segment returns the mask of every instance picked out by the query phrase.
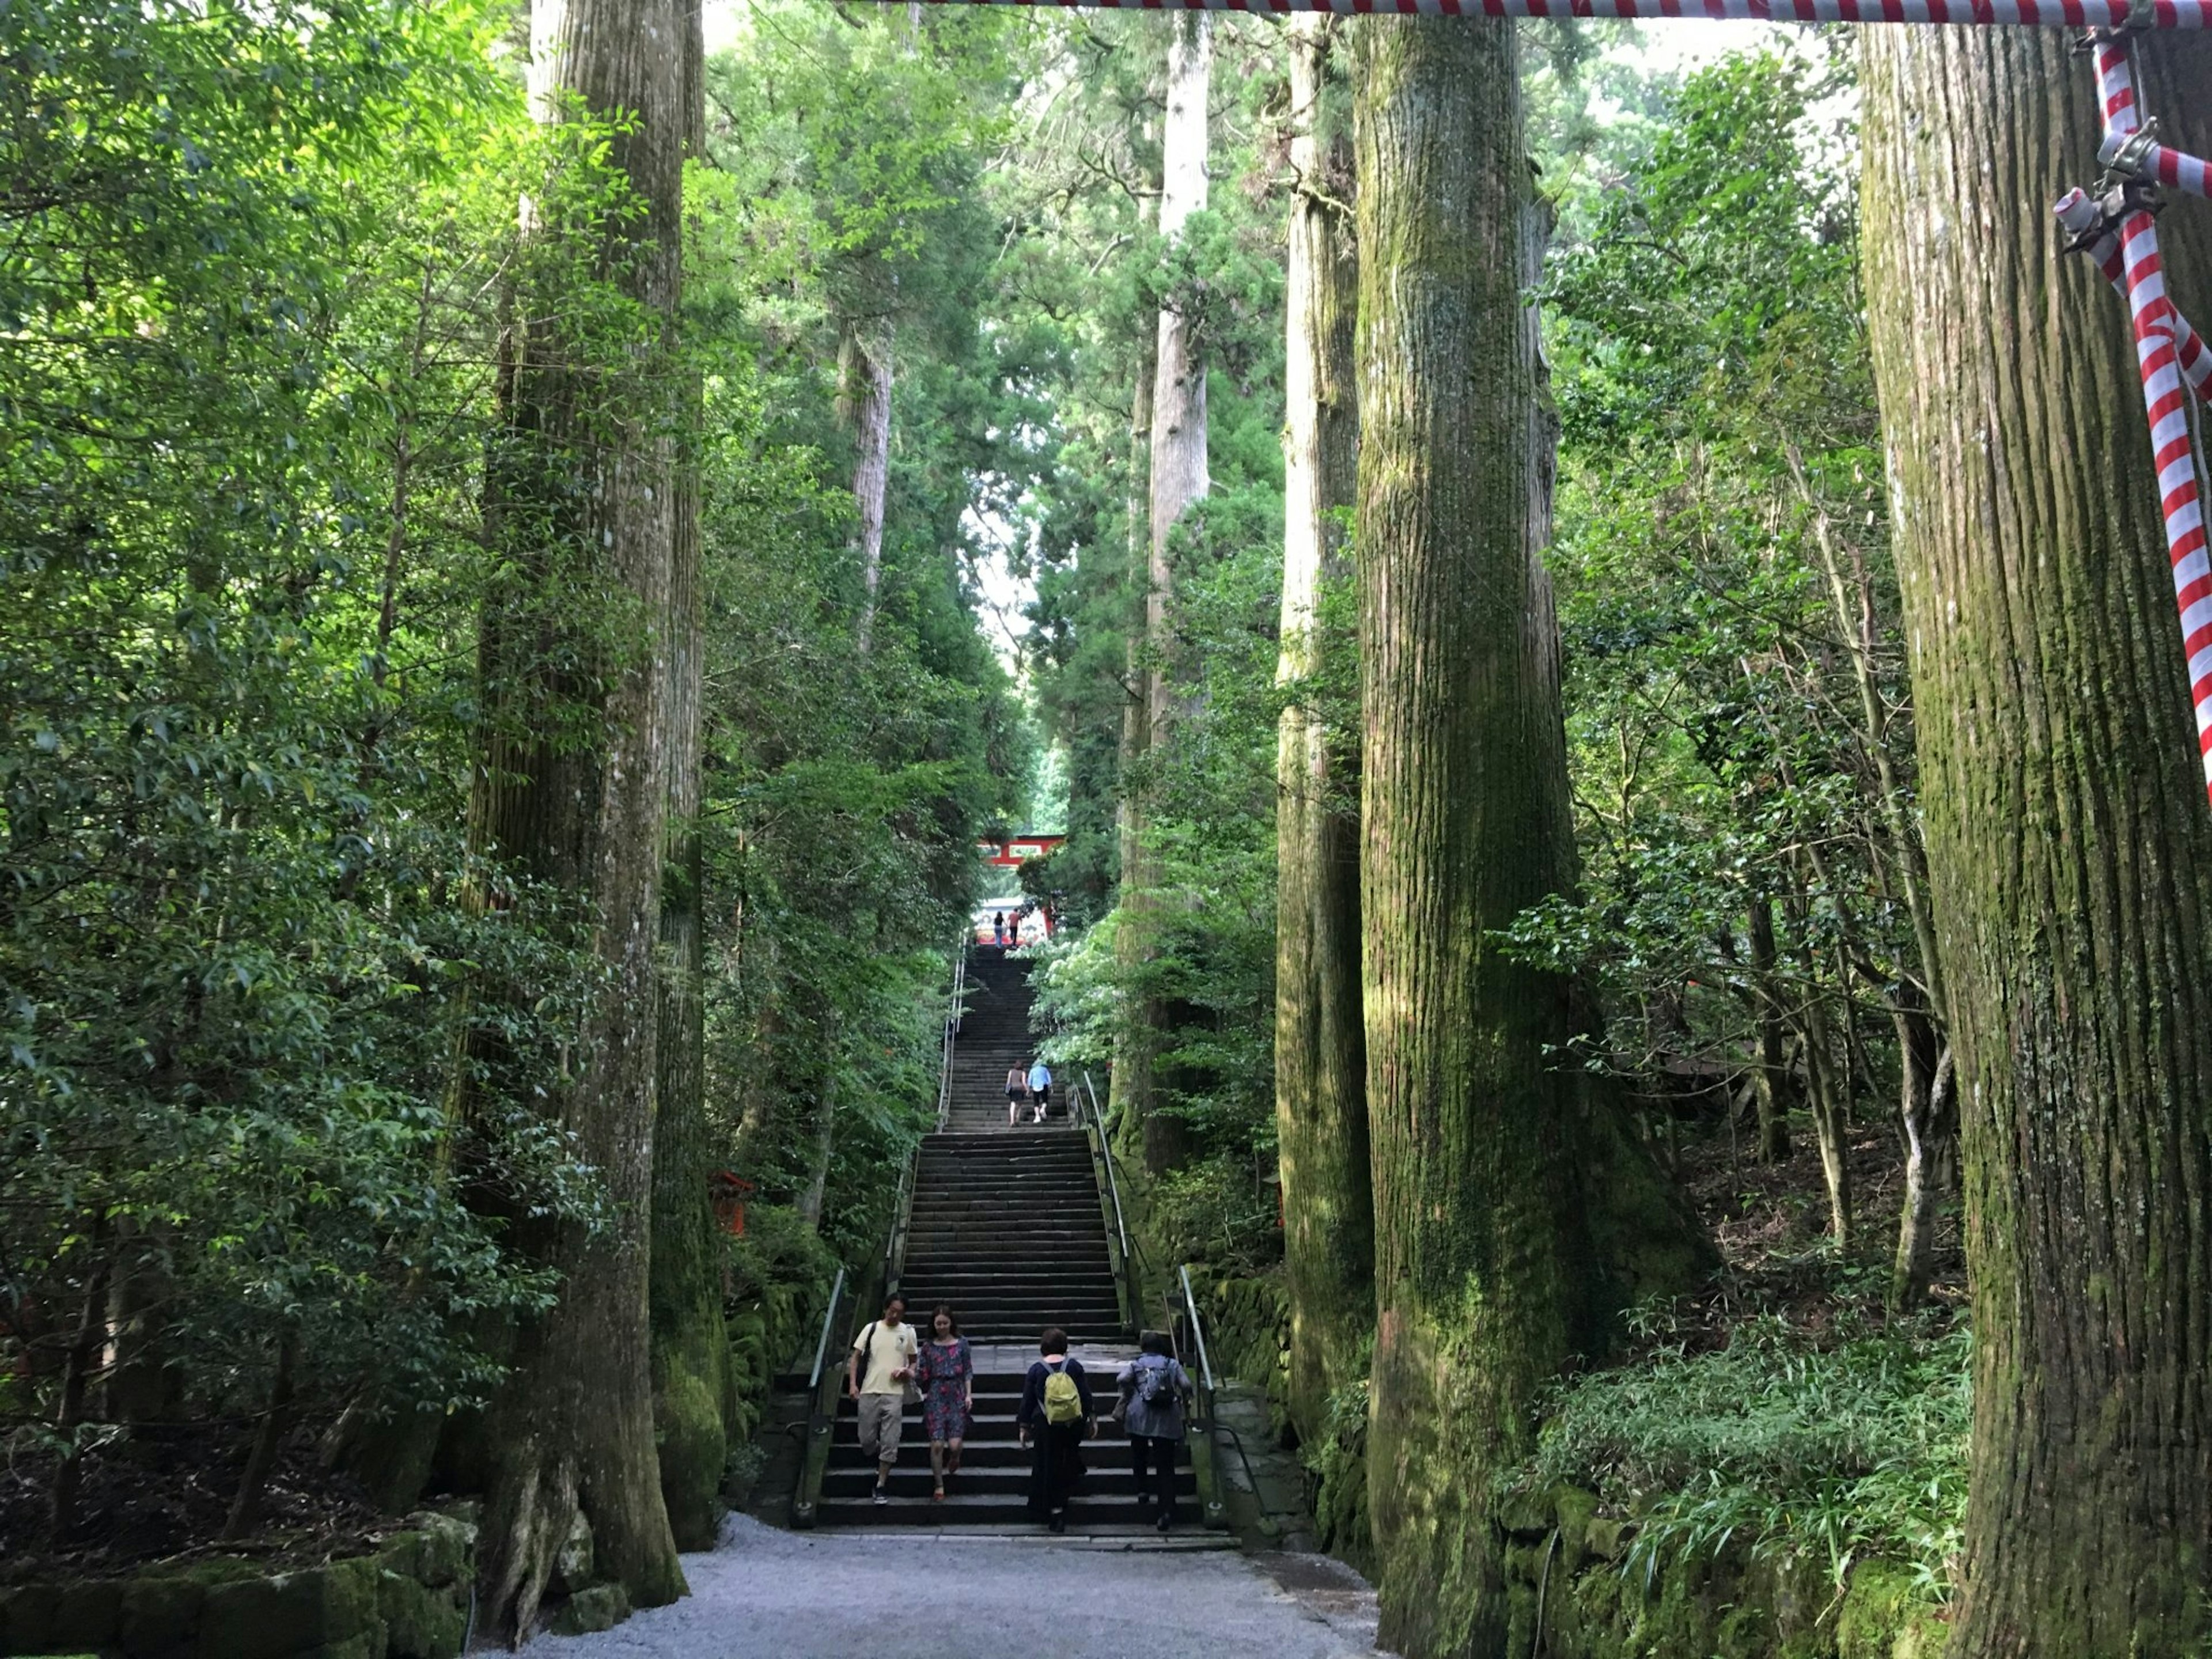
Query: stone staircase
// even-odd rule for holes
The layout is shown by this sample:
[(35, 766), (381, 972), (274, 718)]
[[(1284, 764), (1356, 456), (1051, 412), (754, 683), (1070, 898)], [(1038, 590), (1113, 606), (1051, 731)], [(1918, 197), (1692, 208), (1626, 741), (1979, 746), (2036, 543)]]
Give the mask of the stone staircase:
[[(952, 1060), (948, 1130), (961, 1133), (1006, 1132), (1006, 1077), (1017, 1066), (1025, 1073), (1036, 1056), (1036, 1039), (1030, 1031), (1030, 963), (991, 946), (975, 946), (969, 951), (966, 1009), (958, 1029)], [(1055, 1077), (1054, 1121), (1066, 1117), (1066, 1101)]]
[[(1121, 1317), (1097, 1187), (1085, 1138), (1060, 1111), (1048, 1125), (1006, 1127), (1003, 1090), (1006, 1070), (1032, 1057), (1027, 964), (986, 945), (970, 951), (969, 1009), (954, 1043), (950, 1131), (926, 1138), (919, 1152), (901, 1284), (910, 1319), (926, 1337), (936, 1304), (950, 1304), (975, 1351), (975, 1425), (945, 1502), (934, 1501), (921, 1407), (909, 1406), (889, 1505), (872, 1503), (874, 1470), (860, 1455), (854, 1402), (841, 1400), (817, 1510), (820, 1523), (1004, 1528), (1030, 1525), (1025, 1505), (1030, 1455), (1018, 1445), (1014, 1414), (1040, 1334), (1051, 1325), (1063, 1328), (1089, 1374), (1101, 1414), (1113, 1402), (1113, 1376), (1134, 1353)], [(1101, 1436), (1085, 1448), (1086, 1475), (1069, 1512), (1077, 1531), (1146, 1525), (1118, 1426), (1102, 1424)], [(1182, 1524), (1198, 1526), (1197, 1502), (1185, 1501)], [(1188, 1470), (1179, 1473), (1179, 1492), (1196, 1492)]]

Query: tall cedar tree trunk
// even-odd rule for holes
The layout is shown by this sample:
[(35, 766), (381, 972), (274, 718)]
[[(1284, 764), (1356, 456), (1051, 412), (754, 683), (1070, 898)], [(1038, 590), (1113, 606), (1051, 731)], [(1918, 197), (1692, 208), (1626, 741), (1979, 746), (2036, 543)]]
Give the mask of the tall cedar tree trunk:
[[(2092, 69), (2058, 30), (1887, 27), (1866, 31), (1866, 280), (1914, 688), (1929, 878), (1954, 1043), (1976, 1341), (1972, 1478), (1954, 1659), (2106, 1659), (2196, 1652), (2212, 1633), (2212, 848), (2127, 308), (2086, 260), (2061, 255), (2048, 204), (2063, 183), (2093, 177), (2100, 131)], [(2142, 91), (2169, 143), (2201, 154), (2212, 141), (2212, 41), (2147, 36)], [(2160, 221), (2169, 285), (2185, 306), (2212, 294), (2212, 217), (2185, 203)]]
[(1527, 239), (1536, 235), (1510, 26), (1484, 20), (1376, 17), (1360, 27), (1357, 99), (1361, 620), (1364, 985), (1378, 1308), (1368, 1442), (1370, 1506), (1382, 1601), (1382, 1643), (1411, 1655), (1504, 1659), (1509, 1626), (1492, 1476), (1528, 1446), (1532, 1403), (1571, 1348), (1581, 1250), (1571, 1155), (1577, 1102), (1547, 1051), (1572, 1035), (1573, 987), (1498, 954), (1489, 933), (1571, 882), (1573, 848), (1551, 607), (1535, 562), (1547, 480), (1534, 314), (1522, 300)]
[[(1125, 985), (1134, 982), (1143, 970), (1144, 927), (1138, 916), (1143, 888), (1143, 780), (1149, 759), (1151, 673), (1145, 597), (1149, 564), (1149, 476), (1157, 335), (1148, 334), (1141, 343), (1132, 398), (1128, 488), (1125, 505), (1127, 530), (1127, 576), (1128, 629), (1117, 762), (1116, 828), (1121, 916), (1115, 939), (1116, 975)], [(1118, 1029), (1109, 1079), (1109, 1117), (1117, 1135), (1140, 1150), (1142, 1127), (1151, 1114), (1152, 1014), (1148, 1006), (1133, 1008)]]
[[(508, 342), (507, 441), (488, 490), (489, 518), (514, 576), (488, 604), (482, 647), (489, 713), (471, 811), (475, 836), (491, 853), (581, 902), (605, 979), (564, 1075), (549, 1079), (551, 1114), (605, 1184), (605, 1226), (523, 1221), (514, 1238), (562, 1275), (558, 1304), (516, 1334), (510, 1370), (480, 1431), (487, 1486), (481, 1558), (486, 1626), (526, 1637), (561, 1546), (580, 1507), (591, 1525), (598, 1567), (641, 1606), (671, 1601), (685, 1590), (660, 1490), (650, 1376), (647, 1285), (659, 1006), (655, 975), (670, 759), (665, 649), (674, 538), (672, 376), (653, 354), (605, 362), (606, 349), (563, 331), (562, 294), (525, 287)], [(532, 105), (540, 121), (623, 115), (610, 149), (638, 205), (592, 230), (538, 222), (528, 232), (560, 247), (556, 269), (574, 269), (567, 244), (601, 236), (603, 269), (672, 331), (679, 295), (682, 153), (690, 122), (684, 49), (691, 0), (537, 0), (532, 16)]]
[[(1279, 726), (1276, 1105), (1291, 1310), (1290, 1418), (1302, 1440), (1322, 1434), (1330, 1393), (1349, 1382), (1374, 1316), (1372, 1200), (1369, 1167), (1360, 975), (1358, 816), (1351, 803), (1358, 769), (1356, 736), (1330, 730), (1319, 711), (1296, 699), (1286, 702)], [(1343, 39), (1335, 20), (1304, 13), (1290, 19), (1293, 196), (1288, 229), (1285, 557), (1278, 682), (1288, 690), (1320, 673), (1326, 652), (1347, 650), (1352, 641), (1324, 638), (1316, 611), (1317, 589), (1350, 574), (1343, 520), (1357, 495), (1358, 414), (1353, 358), (1358, 289), (1354, 230), (1341, 206), (1352, 171), (1348, 132), (1325, 130), (1322, 96), (1329, 53)]]
[(856, 642), (862, 655), (870, 652), (880, 584), (890, 431), (893, 357), (890, 324), (886, 322), (849, 325), (841, 345), (841, 398), (854, 427), (857, 449), (854, 489), (857, 511), (864, 599), (856, 629)]
[[(1147, 753), (1157, 757), (1167, 741), (1178, 693), (1172, 665), (1173, 579), (1169, 554), (1174, 531), (1184, 511), (1209, 490), (1206, 373), (1194, 320), (1170, 305), (1158, 313), (1151, 416), (1148, 577), (1146, 597)], [(1211, 19), (1203, 10), (1175, 15), (1169, 45), (1159, 231), (1170, 242), (1178, 238), (1189, 217), (1207, 207), (1208, 106), (1212, 50)], [(1124, 1133), (1140, 1133), (1145, 1169), (1156, 1175), (1182, 1161), (1186, 1139), (1181, 1120), (1154, 1111), (1161, 1004), (1146, 997), (1116, 1060), (1115, 1091)], [(1123, 937), (1117, 940), (1117, 959), (1141, 971), (1155, 951), (1158, 867), (1149, 840), (1149, 805), (1140, 771), (1138, 788), (1127, 792), (1132, 823), (1122, 875)]]
[[(686, 426), (677, 460), (668, 630), (668, 860), (663, 878), (650, 1300), (654, 1408), (662, 1492), (678, 1548), (702, 1551), (715, 1541), (720, 1483), (726, 1456), (727, 1334), (723, 1324), (720, 1243), (709, 1197), (715, 1151), (706, 1114), (703, 1044), (703, 856), (700, 833), (703, 628), (699, 470), (692, 440), (699, 427), (701, 390), (694, 375), (684, 389)], [(702, 17), (695, 3), (687, 7), (684, 106), (690, 155), (704, 154)]]

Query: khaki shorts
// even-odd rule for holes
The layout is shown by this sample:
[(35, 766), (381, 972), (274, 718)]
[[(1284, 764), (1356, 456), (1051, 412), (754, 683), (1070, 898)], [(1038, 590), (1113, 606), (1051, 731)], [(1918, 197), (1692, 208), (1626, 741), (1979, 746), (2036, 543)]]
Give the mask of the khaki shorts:
[(863, 1454), (879, 1464), (889, 1464), (896, 1460), (901, 1434), (905, 1401), (903, 1393), (863, 1393), (858, 1400), (859, 1443)]

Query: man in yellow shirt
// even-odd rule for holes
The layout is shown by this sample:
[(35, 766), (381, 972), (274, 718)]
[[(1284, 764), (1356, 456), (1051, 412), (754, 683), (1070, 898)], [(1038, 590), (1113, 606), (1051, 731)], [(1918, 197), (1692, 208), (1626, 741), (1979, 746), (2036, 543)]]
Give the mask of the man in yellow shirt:
[(909, 1378), (918, 1354), (918, 1340), (913, 1328), (903, 1320), (903, 1299), (894, 1293), (884, 1303), (882, 1316), (856, 1335), (848, 1360), (848, 1389), (857, 1403), (859, 1441), (864, 1455), (872, 1455), (879, 1469), (872, 1498), (878, 1506), (889, 1503), (888, 1481), (897, 1452)]

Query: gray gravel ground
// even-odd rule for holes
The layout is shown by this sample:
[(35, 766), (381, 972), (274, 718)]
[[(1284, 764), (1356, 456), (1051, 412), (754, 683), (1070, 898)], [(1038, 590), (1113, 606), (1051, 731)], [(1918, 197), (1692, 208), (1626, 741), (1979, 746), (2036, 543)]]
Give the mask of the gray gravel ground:
[(1133, 1654), (1156, 1659), (1364, 1659), (1375, 1653), (1374, 1596), (1355, 1574), (1326, 1557), (1279, 1554), (1248, 1557), (1227, 1551), (1152, 1551), (1041, 1538), (916, 1538), (784, 1532), (732, 1516), (718, 1551), (684, 1558), (692, 1595), (673, 1606), (643, 1613), (604, 1634), (534, 1641), (531, 1650), (562, 1659), (1127, 1659)]

